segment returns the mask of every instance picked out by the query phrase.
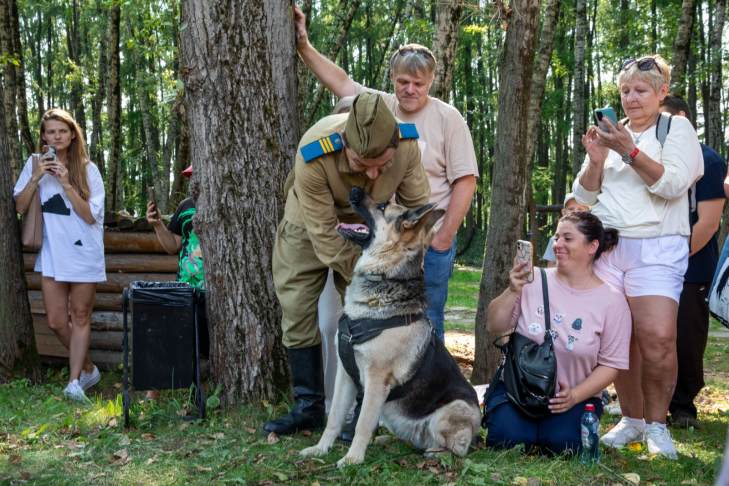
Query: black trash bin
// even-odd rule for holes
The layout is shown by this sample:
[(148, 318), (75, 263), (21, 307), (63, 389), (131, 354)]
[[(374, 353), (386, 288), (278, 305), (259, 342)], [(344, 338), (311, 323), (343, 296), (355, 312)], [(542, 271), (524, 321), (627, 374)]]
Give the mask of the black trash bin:
[(129, 388), (129, 348), (127, 310), (132, 312), (132, 369), (131, 384), (136, 390), (185, 388), (195, 383), (196, 392), (195, 396), (199, 409), (199, 417), (204, 418), (204, 397), (200, 383), (199, 359), (200, 353), (200, 338), (198, 330), (198, 310), (200, 298), (197, 290), (185, 283), (134, 281), (124, 291), (123, 299), (124, 331), (123, 351), (124, 355), (123, 399), (125, 427), (129, 425), (128, 411), (130, 403)]

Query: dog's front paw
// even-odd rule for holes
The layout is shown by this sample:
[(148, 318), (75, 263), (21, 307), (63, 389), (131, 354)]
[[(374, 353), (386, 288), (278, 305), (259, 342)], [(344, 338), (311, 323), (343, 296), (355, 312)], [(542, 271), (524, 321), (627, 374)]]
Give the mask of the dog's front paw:
[(321, 446), (318, 444), (301, 450), (299, 454), (303, 457), (319, 457), (327, 454), (330, 448)]
[(351, 465), (361, 464), (364, 460), (364, 456), (349, 454), (340, 459), (337, 463), (337, 467), (341, 469), (342, 468)]

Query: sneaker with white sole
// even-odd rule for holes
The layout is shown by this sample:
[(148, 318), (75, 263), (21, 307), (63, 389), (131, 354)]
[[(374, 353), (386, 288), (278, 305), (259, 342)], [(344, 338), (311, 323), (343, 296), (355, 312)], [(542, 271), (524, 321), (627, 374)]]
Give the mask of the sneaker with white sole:
[(64, 390), (64, 394), (66, 398), (80, 402), (88, 402), (89, 400), (85, 394), (83, 389), (79, 383), (78, 379), (76, 379), (70, 382)]
[(95, 365), (90, 373), (85, 372), (82, 368), (78, 381), (81, 387), (85, 391), (96, 384), (100, 381), (100, 373), (97, 367)]
[(641, 419), (635, 419), (627, 417), (622, 417), (620, 421), (609, 431), (601, 437), (600, 442), (607, 446), (615, 448), (621, 448), (633, 442), (642, 442), (644, 438), (645, 422)]
[(654, 422), (646, 425), (645, 434), (648, 451), (652, 454), (658, 454), (673, 460), (677, 459), (677, 453), (669, 431), (665, 423)]

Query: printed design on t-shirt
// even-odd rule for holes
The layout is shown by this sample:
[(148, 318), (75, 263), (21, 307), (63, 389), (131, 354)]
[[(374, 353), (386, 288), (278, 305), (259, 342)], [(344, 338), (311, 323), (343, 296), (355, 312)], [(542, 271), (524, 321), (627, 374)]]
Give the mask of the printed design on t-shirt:
[(192, 219), (196, 211), (196, 208), (190, 208), (180, 213), (179, 218), (181, 222), (182, 242), (182, 249), (179, 261), (179, 275), (178, 280), (194, 287), (200, 288), (204, 287), (203, 258), (198, 237), (192, 227)]
[(580, 331), (582, 328), (582, 319), (580, 318), (578, 318), (574, 320), (571, 326), (573, 330)]
[(537, 307), (536, 312), (537, 316), (542, 317), (544, 316), (544, 307), (540, 305), (540, 306)]
[(573, 351), (574, 347), (574, 343), (579, 340), (575, 337), (576, 336), (568, 335), (568, 340), (566, 345), (566, 349), (569, 351)]
[(70, 216), (71, 212), (70, 208), (67, 207), (61, 195), (57, 193), (47, 200), (42, 204), (42, 212), (51, 214), (55, 214), (67, 216)]
[(556, 313), (553, 318), (553, 322), (558, 325), (562, 323), (564, 319), (564, 315), (560, 313)]
[(550, 328), (549, 332), (553, 340), (557, 340), (557, 339), (559, 336), (558, 332), (555, 330)]
[(83, 246), (82, 242), (80, 241), (82, 240), (78, 240), (73, 244), (76, 246)]
[(536, 335), (540, 334), (543, 332), (543, 328), (541, 324), (535, 322), (528, 325), (528, 330), (529, 334)]

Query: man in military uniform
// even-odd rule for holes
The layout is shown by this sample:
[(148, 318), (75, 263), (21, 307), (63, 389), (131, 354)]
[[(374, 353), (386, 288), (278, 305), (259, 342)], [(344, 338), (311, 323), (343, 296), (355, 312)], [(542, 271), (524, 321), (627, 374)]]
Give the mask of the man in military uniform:
[(397, 203), (407, 207), (418, 207), (428, 202), (430, 190), (427, 178), (421, 163), (415, 126), (410, 124), (399, 124), (378, 94), (364, 93), (356, 98), (350, 113), (325, 117), (307, 131), (299, 144), (293, 172), (286, 184), (287, 194), (284, 217), (278, 226), (273, 258), (273, 274), (275, 289), (283, 311), (282, 321), (283, 343), (287, 349), (292, 378), (295, 403), (288, 414), (264, 425), (264, 431), (290, 435), (298, 430), (322, 427), (325, 420), (323, 371), (321, 339), (317, 324), (317, 302), (326, 281), (329, 268), (333, 269), (335, 285), (342, 296), (360, 252), (359, 247), (341, 237), (336, 230), (337, 223), (363, 223), (348, 203), (352, 187), (362, 187), (377, 203), (385, 203), (395, 196)]

